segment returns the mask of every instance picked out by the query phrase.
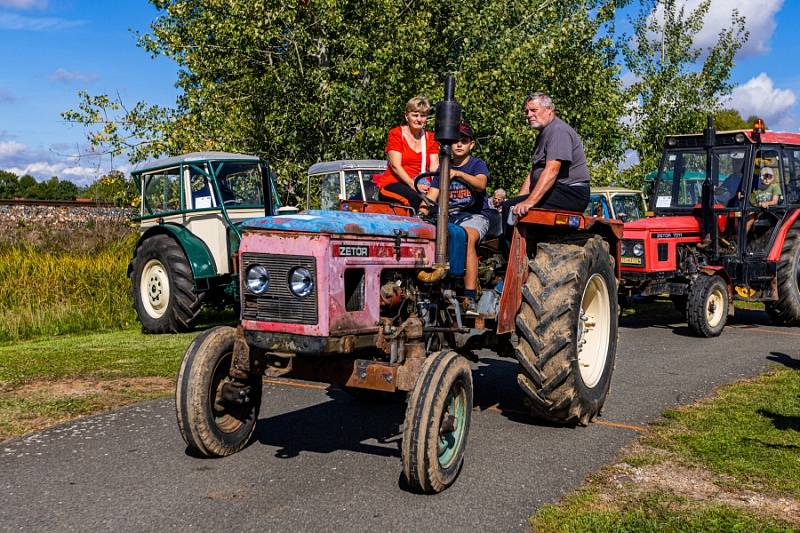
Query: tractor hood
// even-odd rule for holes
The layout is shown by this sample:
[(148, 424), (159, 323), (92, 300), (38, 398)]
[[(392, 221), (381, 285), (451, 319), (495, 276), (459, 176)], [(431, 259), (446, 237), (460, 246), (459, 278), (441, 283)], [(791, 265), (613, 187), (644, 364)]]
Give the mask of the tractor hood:
[(399, 235), (410, 237), (435, 240), (435, 226), (415, 218), (402, 216), (342, 211), (308, 210), (298, 214), (273, 216), (247, 220), (242, 225), (243, 230), (257, 230), (308, 233), (338, 235), (358, 235), (388, 237), (395, 237)]
[(699, 233), (701, 230), (701, 221), (697, 217), (689, 215), (682, 216), (673, 216), (645, 218), (630, 222), (624, 224), (624, 238), (633, 238), (638, 237), (645, 233)]

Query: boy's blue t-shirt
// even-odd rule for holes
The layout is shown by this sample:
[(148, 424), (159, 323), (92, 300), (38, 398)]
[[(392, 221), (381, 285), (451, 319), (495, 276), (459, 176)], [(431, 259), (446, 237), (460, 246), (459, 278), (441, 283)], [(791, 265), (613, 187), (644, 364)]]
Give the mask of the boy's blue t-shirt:
[[(469, 203), (471, 194), (461, 182), (451, 181), (450, 186), (449, 203), (450, 207), (460, 207)], [(467, 161), (463, 166), (451, 166), (452, 169), (461, 171), (474, 176), (482, 174), (487, 176), (487, 187), (488, 185), (489, 172), (487, 165), (482, 159), (472, 156)], [(474, 203), (468, 208), (460, 211), (475, 214), (482, 214), (488, 217), (491, 212), (486, 195), (485, 190), (478, 193)], [(432, 180), (431, 186), (438, 189), (439, 187), (439, 176), (434, 176)]]

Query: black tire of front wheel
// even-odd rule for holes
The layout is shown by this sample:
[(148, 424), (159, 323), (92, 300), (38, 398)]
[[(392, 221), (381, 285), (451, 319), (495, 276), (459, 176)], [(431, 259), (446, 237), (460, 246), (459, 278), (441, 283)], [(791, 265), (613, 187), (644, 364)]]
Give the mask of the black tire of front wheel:
[(177, 376), (176, 389), (176, 415), (180, 433), (190, 450), (203, 457), (220, 457), (233, 454), (246, 446), (254, 432), (261, 404), (262, 385), (261, 376), (253, 376), (248, 384), (251, 388), (250, 401), (244, 405), (219, 409), (215, 404), (217, 392), (223, 380), (227, 378), (232, 358), (235, 334), (234, 327), (220, 326), (204, 332), (193, 341), (187, 350)]
[[(725, 327), (730, 303), (729, 300), (727, 284), (720, 276), (700, 274), (691, 283), (687, 297), (686, 318), (689, 329), (696, 335), (707, 338), (719, 336)], [(723, 303), (722, 316), (717, 324), (709, 323), (707, 315), (709, 300), (714, 292), (721, 292), (723, 296)]]
[[(131, 286), (134, 308), (145, 333), (171, 333), (189, 331), (196, 321), (202, 308), (203, 295), (194, 292), (194, 279), (190, 265), (182, 249), (174, 239), (164, 234), (158, 234), (147, 238), (138, 245), (132, 262), (131, 275)], [(163, 266), (167, 273), (169, 289), (169, 299), (167, 307), (161, 316), (151, 316), (142, 300), (141, 288), (144, 281), (142, 278), (146, 264), (153, 259), (158, 260)]]
[[(415, 492), (440, 493), (454, 482), (462, 467), (469, 430), (473, 397), (473, 388), (471, 370), (468, 360), (452, 351), (446, 350), (429, 355), (421, 370), (414, 388), (408, 396), (401, 450), (404, 476), (410, 488)], [(465, 405), (462, 434), (452, 457), (445, 466), (440, 463), (438, 445), (446, 399), (451, 390), (455, 390)]]
[[(519, 385), (527, 395), (526, 402), (533, 415), (554, 423), (586, 425), (600, 413), (609, 389), (616, 353), (618, 316), (617, 285), (614, 273), (614, 261), (609, 252), (608, 243), (598, 236), (571, 241), (539, 243), (534, 251), (529, 253), (529, 274), (523, 289), (523, 299), (516, 321), (516, 332), (512, 339), (520, 366), (517, 379)], [(578, 332), (583, 294), (593, 274), (599, 274), (604, 280), (608, 293), (608, 344), (599, 379), (590, 387), (584, 382), (579, 361)]]
[(793, 227), (787, 234), (783, 244), (780, 258), (778, 263), (777, 270), (778, 300), (767, 304), (767, 311), (774, 322), (781, 325), (800, 325), (800, 227)]

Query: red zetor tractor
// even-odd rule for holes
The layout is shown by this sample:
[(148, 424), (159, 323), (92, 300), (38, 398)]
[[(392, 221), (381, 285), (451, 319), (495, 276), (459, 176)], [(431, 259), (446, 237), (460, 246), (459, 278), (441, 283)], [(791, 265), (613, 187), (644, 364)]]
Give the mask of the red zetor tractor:
[[(496, 254), (484, 260), (481, 272), (483, 288), (478, 317), (465, 315), (459, 295), (463, 288), (466, 235), (462, 228), (447, 224), (448, 207), (443, 201), (435, 225), (415, 217), (381, 213), (409, 213), (360, 200), (339, 211), (306, 211), (299, 214), (254, 219), (244, 223), (238, 261), (241, 283), (241, 324), (238, 328), (218, 327), (201, 334), (188, 348), (178, 375), (176, 399), (179, 428), (188, 448), (203, 456), (226, 456), (243, 448), (252, 436), (261, 404), (262, 376), (284, 376), (336, 384), (361, 396), (408, 394), (401, 448), (403, 473), (413, 491), (440, 492), (454, 482), (462, 466), (473, 406), (473, 384), (470, 362), (477, 360), (472, 350), (489, 347), (519, 360), (518, 384), (526, 391), (533, 414), (563, 424), (586, 424), (599, 413), (609, 388), (617, 344), (617, 253), (622, 232), (622, 223), (594, 219), (578, 213), (533, 210), (516, 223), (508, 261)], [(436, 112), (436, 137), (442, 146), (440, 166), (442, 189), (449, 189), (450, 146), (457, 140), (460, 109), (454, 98), (454, 79), (449, 77)]]
[(667, 137), (661, 166), (654, 184), (650, 207), (656, 216), (625, 224), (621, 254), (623, 277), (622, 292), (629, 297), (669, 294), (678, 308), (684, 310), (689, 327), (697, 336), (710, 337), (719, 335), (733, 309), (733, 299), (764, 302), (768, 313), (779, 324), (800, 324), (800, 173), (800, 134), (765, 131), (763, 121), (757, 120), (753, 130), (716, 133), (710, 121), (703, 134)]

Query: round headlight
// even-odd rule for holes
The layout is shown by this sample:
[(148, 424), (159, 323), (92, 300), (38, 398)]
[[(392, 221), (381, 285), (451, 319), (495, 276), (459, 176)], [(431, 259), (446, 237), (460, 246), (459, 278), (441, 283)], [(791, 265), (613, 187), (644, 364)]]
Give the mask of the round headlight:
[(628, 246), (626, 242), (624, 241), (622, 241), (620, 250), (620, 254), (622, 255), (626, 255)]
[(269, 274), (265, 266), (259, 265), (254, 265), (247, 269), (245, 279), (246, 285), (249, 291), (255, 294), (261, 294), (267, 291), (269, 284)]
[(633, 247), (633, 254), (638, 257), (642, 256), (644, 252), (644, 247), (642, 243), (636, 243)]
[(289, 275), (289, 285), (292, 293), (299, 297), (304, 297), (309, 295), (313, 291), (314, 281), (311, 273), (307, 268), (301, 267), (297, 267), (292, 269)]

